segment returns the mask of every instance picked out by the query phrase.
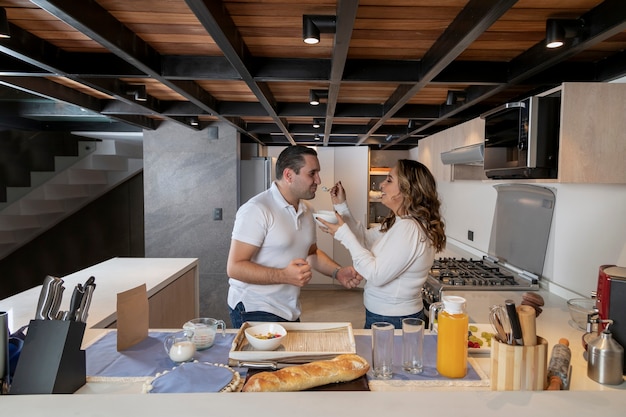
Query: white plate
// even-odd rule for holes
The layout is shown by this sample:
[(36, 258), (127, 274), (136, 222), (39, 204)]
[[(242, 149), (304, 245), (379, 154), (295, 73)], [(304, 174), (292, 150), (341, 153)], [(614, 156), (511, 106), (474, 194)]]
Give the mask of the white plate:
[[(493, 335), (494, 333), (493, 327), (489, 324), (471, 323), (469, 325), (470, 329), (474, 328), (478, 329), (476, 331), (472, 331), (472, 335), (483, 341), (481, 348), (476, 348), (468, 347), (468, 354), (490, 354), (491, 350), (491, 347), (487, 340), (482, 335), (483, 332), (489, 333)], [(432, 333), (437, 334), (437, 324), (434, 324)]]

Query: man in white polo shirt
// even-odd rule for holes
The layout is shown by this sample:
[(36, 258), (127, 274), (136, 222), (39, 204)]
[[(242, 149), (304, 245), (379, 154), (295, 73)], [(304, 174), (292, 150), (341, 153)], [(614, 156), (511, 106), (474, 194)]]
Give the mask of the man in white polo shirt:
[(286, 148), (278, 157), (276, 167), (276, 180), (269, 189), (257, 195), (241, 206), (237, 213), (233, 230), (227, 266), (229, 281), (228, 303), (233, 327), (238, 328), (246, 321), (299, 321), (301, 311), (299, 301), (300, 289), (312, 279), (312, 269), (336, 279), (346, 287), (351, 288), (357, 287), (362, 278), (352, 267), (341, 267), (316, 246), (316, 227), (311, 206), (305, 201), (314, 198), (317, 187), (321, 182), (319, 176), (320, 166), (316, 150), (298, 145)]

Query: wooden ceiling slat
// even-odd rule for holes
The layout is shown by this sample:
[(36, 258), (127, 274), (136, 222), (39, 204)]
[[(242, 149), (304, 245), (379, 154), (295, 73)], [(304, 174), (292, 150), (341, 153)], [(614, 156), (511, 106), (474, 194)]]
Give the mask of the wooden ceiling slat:
[(357, 21), (362, 21), (368, 19), (394, 19), (403, 20), (410, 19), (414, 21), (443, 20), (451, 21), (458, 14), (462, 7), (429, 7), (421, 5), (409, 7), (388, 7), (387, 2), (374, 6), (364, 6), (360, 7), (357, 16)]
[(99, 5), (112, 12), (118, 12), (142, 10), (148, 10), (154, 13), (178, 13), (185, 12), (193, 15), (183, 0), (134, 0), (130, 1), (126, 0), (98, 0)]
[(207, 41), (214, 42), (201, 25), (175, 25), (169, 24), (147, 23), (133, 23), (126, 25), (137, 34), (153, 34), (157, 35), (184, 34), (190, 34), (204, 37)]
[(111, 14), (124, 24), (158, 24), (181, 25), (199, 25), (198, 20), (194, 14), (190, 12), (186, 13), (169, 13), (165, 12), (161, 13), (157, 13), (153, 11), (118, 11)]
[(227, 0), (223, 2), (229, 13), (234, 16), (243, 15), (253, 15), (264, 16), (269, 14), (268, 10), (294, 14), (296, 13), (303, 14), (333, 14), (336, 10), (336, 0), (317, 0), (299, 1), (295, 2), (290, 0), (264, 0), (260, 1), (256, 0)]
[(165, 43), (159, 42), (150, 42), (151, 46), (162, 55), (186, 55), (209, 56), (222, 56), (222, 52), (215, 44), (201, 43), (173, 43), (169, 42)]

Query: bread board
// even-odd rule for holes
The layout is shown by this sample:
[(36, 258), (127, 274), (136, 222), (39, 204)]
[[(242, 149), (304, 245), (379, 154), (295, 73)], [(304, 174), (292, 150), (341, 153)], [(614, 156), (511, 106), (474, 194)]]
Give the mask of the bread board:
[(356, 353), (356, 346), (351, 322), (315, 322), (299, 323), (285, 322), (280, 324), (287, 330), (287, 334), (282, 343), (275, 351), (263, 351), (255, 350), (247, 341), (244, 332), (247, 327), (258, 325), (262, 322), (245, 322), (240, 328), (233, 341), (229, 355), (229, 366), (247, 366), (245, 362), (268, 363), (281, 363), (278, 365), (305, 363), (322, 359), (329, 359), (341, 354)]

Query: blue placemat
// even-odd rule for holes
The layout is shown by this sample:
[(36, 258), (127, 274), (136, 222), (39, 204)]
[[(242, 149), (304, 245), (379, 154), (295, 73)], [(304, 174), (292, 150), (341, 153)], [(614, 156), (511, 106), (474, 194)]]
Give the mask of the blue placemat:
[[(147, 338), (130, 348), (121, 352), (117, 352), (117, 335), (114, 330), (99, 339), (86, 349), (86, 375), (93, 380), (100, 378), (134, 378), (151, 377), (166, 370), (171, 370), (175, 365), (168, 357), (163, 346), (163, 342), (170, 332), (150, 332)], [(394, 336), (394, 361), (392, 381), (405, 381), (409, 383), (421, 383), (435, 385), (476, 385), (485, 382), (470, 363), (468, 363), (468, 373), (464, 378), (452, 379), (441, 376), (436, 370), (436, 335), (425, 335), (424, 340), (424, 370), (422, 374), (414, 375), (404, 371), (401, 366), (401, 336)], [(196, 352), (195, 359), (202, 362), (228, 364), (228, 357), (235, 334), (227, 334), (223, 337), (217, 334), (214, 346), (206, 350)], [(371, 335), (355, 335), (356, 353), (371, 363)], [(233, 368), (245, 379), (247, 368)], [(369, 371), (367, 376), (370, 382), (378, 382)]]
[[(169, 359), (163, 345), (165, 338), (172, 333), (166, 332), (150, 332), (147, 338), (130, 348), (120, 352), (117, 351), (117, 334), (114, 330), (99, 339), (86, 349), (86, 372), (88, 377), (149, 377), (165, 370), (171, 370), (176, 364)], [(226, 334), (223, 338), (219, 333), (212, 348), (196, 352), (194, 359), (202, 362), (228, 364), (228, 356), (235, 334)], [(245, 377), (246, 368), (236, 368), (241, 376)]]
[[(401, 336), (394, 336), (393, 376), (391, 380), (418, 381), (481, 381), (481, 378), (473, 367), (468, 362), (468, 371), (465, 377), (454, 379), (441, 376), (436, 369), (436, 357), (437, 335), (425, 335), (423, 349), (423, 372), (420, 374), (411, 374), (403, 370), (401, 365), (402, 361), (402, 340)], [(355, 340), (357, 354), (363, 357), (371, 364), (372, 357), (371, 350), (371, 336), (367, 335), (356, 335)], [(372, 380), (376, 379), (369, 370), (368, 375), (368, 379)]]

